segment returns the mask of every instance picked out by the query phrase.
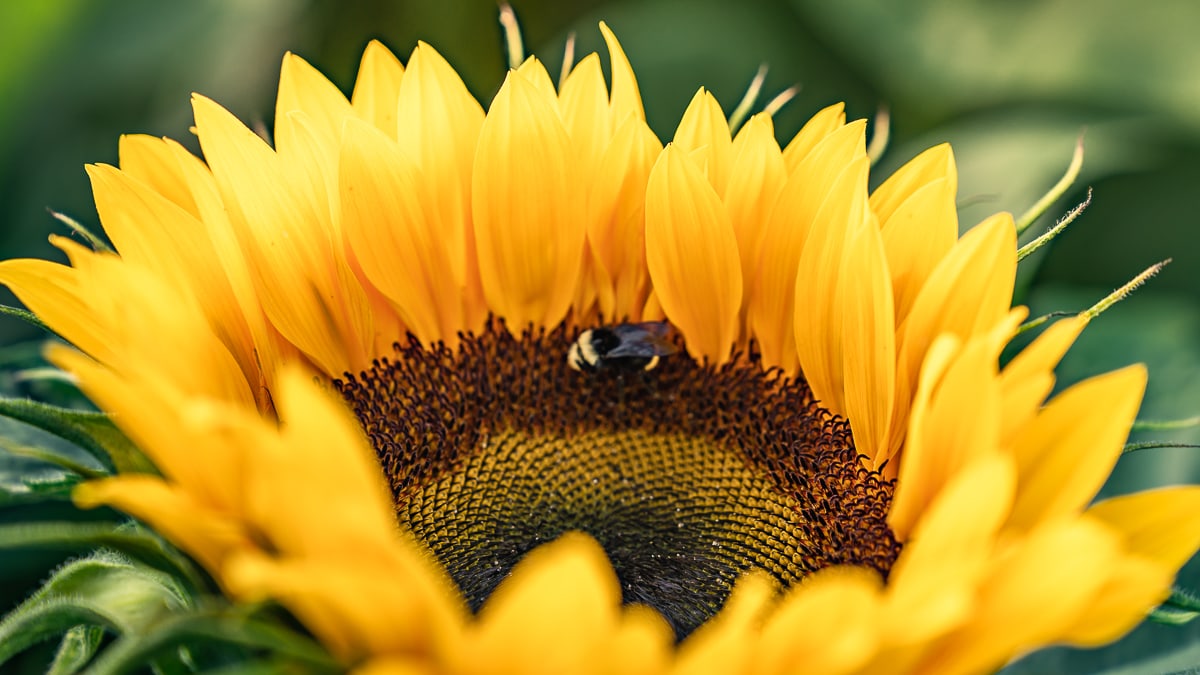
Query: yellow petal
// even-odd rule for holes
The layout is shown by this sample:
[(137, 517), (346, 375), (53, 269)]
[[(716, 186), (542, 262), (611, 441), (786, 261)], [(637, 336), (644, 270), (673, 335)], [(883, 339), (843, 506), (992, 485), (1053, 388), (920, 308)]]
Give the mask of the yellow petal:
[(1015, 438), (1013, 451), (1020, 470), (1019, 490), (1010, 525), (1016, 528), (1030, 528), (1038, 522), (1079, 511), (1091, 500), (1109, 475), (1119, 456), (1142, 397), (1147, 377), (1145, 367), (1138, 365), (1096, 377), (1073, 386), (1060, 394)]
[(238, 599), (251, 602), (271, 598), (281, 603), (341, 661), (351, 663), (371, 654), (407, 654), (425, 658), (440, 647), (453, 649), (460, 611), (451, 594), (421, 576), (414, 565), (404, 566), (398, 556), (395, 568), (382, 568), (365, 564), (350, 566), (335, 561), (307, 558), (273, 559), (261, 554), (248, 552), (234, 557), (221, 570), (231, 594)]
[(152, 189), (195, 217), (200, 216), (196, 203), (186, 179), (181, 172), (170, 145), (166, 140), (145, 135), (122, 135), (119, 142), (119, 163), (122, 171), (146, 184)]
[(1182, 566), (1200, 546), (1200, 518), (1195, 517), (1200, 511), (1200, 486), (1174, 486), (1115, 497), (1092, 505), (1086, 512), (1088, 516), (1098, 519), (1122, 536), (1124, 549), (1133, 555), (1150, 560), (1172, 572)]
[(1002, 213), (988, 219), (968, 232), (934, 270), (922, 288), (902, 329), (901, 358), (906, 362), (908, 372), (915, 374), (928, 346), (937, 335), (949, 332), (963, 338), (988, 330), (1007, 315), (1011, 302), (1016, 270), (1015, 231), (1010, 214)]
[(661, 615), (647, 607), (635, 605), (625, 608), (621, 622), (596, 671), (613, 675), (657, 675), (666, 671), (674, 650), (674, 633)]
[(1072, 626), (1104, 584), (1108, 569), (1119, 559), (1115, 538), (1100, 526), (1083, 520), (1069, 520), (1039, 529), (1004, 554), (995, 557), (989, 577), (980, 587), (979, 605), (970, 623), (943, 643), (944, 647), (931, 655), (924, 666), (927, 672), (990, 672), (1020, 652), (1052, 642)]
[(295, 54), (287, 53), (283, 60), (276, 103), (274, 139), (277, 148), (281, 154), (290, 153), (293, 143), (301, 143), (303, 139), (296, 137), (293, 132), (291, 113), (300, 111), (313, 121), (315, 130), (319, 134), (332, 139), (340, 138), (341, 128), (345, 120), (353, 111), (349, 102), (337, 87), (303, 59)]
[[(94, 362), (70, 348), (59, 345), (48, 350), (47, 357), (51, 362), (76, 376), (83, 391), (99, 406), (111, 413), (123, 432), (139, 447), (170, 482), (186, 490), (197, 502), (232, 519), (241, 519), (243, 515), (242, 487), (239, 480), (244, 474), (239, 448), (229, 443), (224, 436), (232, 428), (243, 429), (239, 422), (223, 423), (219, 417), (227, 412), (238, 420), (257, 414), (230, 406), (205, 395), (181, 391), (169, 375), (164, 376), (152, 368), (124, 368), (120, 373)], [(175, 452), (177, 447), (204, 447), (205, 453)]]
[(705, 358), (712, 364), (721, 364), (727, 361), (738, 332), (738, 313), (742, 297), (742, 279), (736, 240), (728, 215), (714, 190), (699, 170), (686, 158), (684, 149), (669, 144), (651, 171), (646, 197), (646, 251), (648, 267), (658, 299), (668, 318), (683, 334), (690, 354), (696, 359)]
[(459, 252), (448, 250), (446, 240), (436, 236), (438, 222), (429, 188), (413, 159), (403, 154), (394, 142), (366, 123), (352, 121), (347, 124), (339, 169), (343, 225), (347, 238), (364, 273), (379, 290), (396, 305), (407, 328), (426, 344), (452, 340), (463, 324), (461, 290), (454, 277), (451, 259)]
[(485, 603), (473, 633), (468, 635), (463, 672), (530, 674), (590, 672), (592, 664), (605, 656), (604, 649), (617, 626), (621, 599), (620, 586), (602, 548), (591, 538), (579, 533), (570, 533), (527, 554)]
[(756, 279), (753, 270), (759, 257), (766, 220), (786, 182), (786, 169), (779, 146), (774, 137), (774, 127), (769, 115), (761, 113), (750, 118), (741, 129), (733, 142), (729, 179), (724, 199), (737, 238), (747, 296), (753, 295), (750, 287)]
[(1056, 322), (1044, 331), (1009, 362), (1001, 373), (1001, 382), (1004, 412), (1002, 416), (1002, 437), (1004, 445), (1011, 445), (1016, 434), (1020, 432), (1036, 414), (1041, 405), (1052, 390), (1055, 379), (1053, 374), (1054, 368), (1087, 324), (1086, 318), (1079, 317)]
[(840, 273), (839, 286), (843, 316), (843, 367), (845, 387), (844, 400), (846, 416), (850, 420), (857, 452), (869, 458), (868, 465), (876, 469), (890, 458), (889, 443), (894, 403), (896, 358), (892, 287), (882, 237), (873, 225), (862, 226), (848, 244)]
[(993, 555), (994, 537), (1010, 510), (1015, 486), (1015, 467), (1010, 459), (999, 452), (981, 456), (950, 478), (942, 489), (932, 496), (910, 538), (907, 528), (896, 534), (902, 540), (907, 539), (901, 555), (889, 573), (887, 623), (883, 632), (892, 644), (926, 642), (963, 624), (976, 612), (975, 597), (980, 582)]
[(397, 104), (399, 97), (400, 86), (404, 73), (404, 67), (390, 50), (377, 40), (371, 40), (365, 49), (360, 64), (351, 98), (352, 107), (357, 115), (385, 133), (390, 138), (395, 139), (397, 134)]
[[(957, 170), (951, 147), (947, 142), (925, 150), (900, 168), (871, 193), (870, 203), (872, 210), (879, 218), (881, 223), (886, 223), (904, 202), (925, 186), (944, 180), (949, 183), (948, 190), (952, 197), (957, 191)], [(957, 227), (951, 234), (957, 239)]]
[[(76, 283), (72, 291), (78, 294), (66, 306), (79, 302), (87, 308), (83, 313), (88, 322), (79, 328), (103, 340), (102, 353), (92, 355), (125, 374), (146, 373), (159, 382), (168, 382), (180, 391), (209, 397), (249, 408), (255, 407), (246, 376), (227, 348), (210, 329), (209, 322), (193, 296), (171, 288), (146, 269), (125, 263), (115, 256), (93, 254), (66, 240), (55, 239), (69, 253), (76, 268), (77, 280), (88, 279), (88, 284)], [(194, 359), (179, 359), (179, 353), (185, 349)]]
[(698, 163), (719, 197), (724, 195), (729, 177), (732, 142), (729, 126), (721, 107), (711, 93), (701, 88), (694, 96), (684, 113), (676, 130), (672, 144), (685, 153), (698, 152), (703, 159)]
[(940, 449), (925, 440), (930, 435), (926, 428), (938, 420), (927, 420), (932, 404), (932, 398), (947, 370), (961, 351), (963, 345), (954, 335), (941, 336), (930, 346), (920, 374), (918, 386), (912, 398), (911, 411), (907, 418), (907, 437), (904, 449), (903, 480), (898, 481), (888, 519), (889, 525), (899, 541), (905, 541), (921, 514), (940, 487), (940, 478), (935, 475), (940, 464)]
[(897, 324), (904, 320), (931, 273), (952, 248), (957, 239), (958, 228), (953, 178), (942, 178), (923, 186), (914, 192), (885, 219), (881, 216), (883, 241), (891, 271), (895, 295)]
[(8, 287), (24, 305), (59, 335), (97, 359), (107, 361), (112, 358), (111, 332), (113, 328), (100, 321), (89, 309), (88, 298), (79, 287), (79, 272), (71, 267), (38, 259), (11, 259), (0, 261), (0, 282)]
[(645, 193), (649, 174), (662, 150), (662, 145), (642, 119), (629, 117), (619, 128), (609, 143), (588, 194), (588, 241), (602, 274), (596, 284), (605, 286), (598, 291), (602, 316), (611, 321), (640, 320), (649, 289), (649, 275), (645, 258)]
[(896, 494), (889, 517), (889, 525), (902, 540), (929, 503), (959, 471), (972, 464), (979, 458), (999, 451), (1000, 389), (996, 372), (999, 353), (1022, 315), (1015, 311), (1008, 320), (999, 324), (988, 334), (979, 336), (957, 349), (957, 337), (943, 334), (932, 346), (922, 370), (907, 427), (908, 433)]
[(615, 123), (620, 125), (626, 116), (633, 116), (644, 122), (645, 116), (639, 90), (634, 72), (618, 40), (605, 22), (601, 21), (599, 26), (607, 46), (611, 64), (612, 82), (610, 99)]
[[(752, 286), (754, 294), (748, 298), (748, 315), (763, 355), (764, 365), (781, 367), (794, 375), (796, 371), (795, 325), (800, 316), (797, 312), (806, 312), (811, 301), (830, 303), (833, 298), (814, 295), (822, 291), (805, 286), (801, 301), (796, 300), (797, 272), (806, 273), (800, 266), (801, 253), (808, 247), (807, 240), (818, 219), (818, 211), (827, 203), (842, 201), (858, 210), (859, 205), (849, 201), (849, 190), (858, 190), (856, 181), (842, 175), (854, 163), (853, 176), (865, 175), (863, 167), (853, 162), (865, 156), (864, 123), (857, 123), (842, 128), (825, 138), (790, 175), (767, 219), (761, 235), (760, 256), (753, 274), (757, 280)], [(830, 267), (826, 283), (832, 283), (836, 276), (834, 257), (825, 261)], [(823, 236), (836, 236), (830, 228)]]
[(564, 82), (559, 97), (563, 120), (574, 150), (575, 161), (579, 166), (579, 179), (590, 185), (597, 177), (597, 165), (606, 149), (613, 133), (608, 94), (598, 56), (594, 53), (588, 55), (575, 66)]
[(161, 535), (195, 558), (208, 570), (219, 569), (221, 561), (233, 552), (250, 546), (250, 537), (237, 519), (197, 501), (190, 489), (174, 487), (157, 477), (145, 475), (128, 474), (81, 484), (74, 489), (72, 496), (74, 503), (81, 508), (108, 506), (127, 513), (144, 522)]
[[(298, 350), (284, 339), (269, 321), (259, 298), (247, 260), (216, 184), (215, 179), (205, 163), (175, 141), (167, 141), (181, 174), (186, 180), (194, 198), (200, 218), (205, 225), (214, 250), (230, 286), (251, 341), (250, 353), (242, 353), (239, 341), (231, 342), (235, 355), (247, 373), (247, 378), (254, 387), (260, 410), (269, 412), (272, 406), (266, 384), (273, 381), (279, 363), (292, 358), (299, 358)], [(220, 333), (222, 329), (218, 323), (213, 330)], [(256, 370), (258, 377), (251, 377)]]
[(724, 606), (717, 615), (701, 626), (681, 644), (675, 664), (669, 672), (673, 675), (732, 675), (749, 674), (757, 639), (763, 619), (767, 614), (777, 591), (773, 582), (764, 572), (752, 572), (737, 580)]
[(959, 240), (928, 277), (898, 331), (897, 394), (891, 446), (897, 449), (902, 441), (908, 409), (922, 360), (933, 340), (940, 334), (949, 333), (965, 339), (988, 330), (1006, 317), (1011, 303), (1016, 271), (1015, 229), (1010, 215), (1001, 213), (985, 221), (971, 230)]
[[(246, 452), (246, 484), (253, 487), (246, 499), (252, 518), (270, 538), (275, 549), (283, 554), (341, 556), (360, 556), (395, 536), (392, 496), (383, 484), (381, 469), (360, 428), (340, 402), (318, 388), (301, 370), (286, 370), (274, 389), (283, 428), (276, 440), (268, 435), (254, 441), (256, 447)], [(307, 498), (297, 501), (291, 496), (303, 493)], [(290, 504), (281, 510), (278, 504)]]
[(837, 674), (852, 672), (871, 657), (880, 642), (879, 612), (881, 589), (880, 579), (873, 570), (845, 567), (834, 567), (822, 570), (807, 577), (781, 600), (778, 608), (763, 624), (760, 646), (755, 649), (752, 673), (773, 673)]
[(1113, 642), (1138, 625), (1153, 607), (1165, 599), (1174, 575), (1162, 566), (1140, 558), (1126, 557), (1112, 563), (1107, 571), (1108, 578), (1077, 618), (1074, 624), (1068, 628), (1057, 638), (1068, 643), (1083, 646), (1099, 646)]
[(463, 289), (464, 327), (473, 331), (481, 326), (487, 312), (482, 290), (471, 209), (472, 175), (484, 112), (455, 71), (434, 48), (422, 42), (412, 53), (400, 89), (397, 113), (398, 132), (397, 139), (402, 151), (417, 161), (433, 192), (441, 225), (435, 231), (446, 243), (447, 249), (454, 252), (451, 270), (458, 286)]
[(844, 103), (839, 102), (824, 108), (811, 118), (788, 144), (783, 151), (783, 155), (789, 174), (795, 171), (811, 151), (824, 139), (845, 125)]
[(557, 96), (554, 83), (543, 63), (535, 56), (529, 56), (515, 71), (538, 91), (538, 96), (555, 101), (555, 110), (560, 110), (557, 105)]
[[(865, 155), (861, 155), (838, 173), (824, 201), (812, 217), (812, 230), (800, 253), (792, 282), (795, 307), (783, 315), (792, 315), (796, 358), (813, 393), (826, 409), (837, 414), (845, 414), (845, 359), (854, 355), (844, 353), (851, 346), (844, 343), (844, 320), (847, 309), (842, 302), (851, 291), (843, 285), (859, 283), (859, 279), (842, 276), (851, 271), (851, 266), (843, 266), (851, 238), (857, 237), (863, 230), (874, 225), (868, 221), (867, 194), (867, 178), (869, 163)], [(764, 260), (760, 263), (765, 274), (771, 243), (764, 241)], [(762, 337), (765, 358), (767, 341), (758, 330), (763, 321), (755, 320), (756, 333)], [(760, 284), (756, 289), (761, 293), (771, 292), (766, 285)], [(776, 206), (777, 211), (787, 199), (783, 198)], [(792, 362), (784, 352), (784, 364)], [(859, 328), (866, 330), (867, 324), (859, 324)]]
[(288, 178), (289, 172), (267, 145), (220, 106), (200, 96), (194, 98), (197, 132), (223, 197), (223, 201), (247, 252), (248, 264), (262, 305), (271, 322), (286, 338), (313, 359), (325, 373), (332, 375), (361, 370), (369, 364), (374, 333), (368, 299), (330, 241), (330, 227), (314, 209), (310, 195)]
[(251, 338), (240, 309), (204, 224), (170, 200), (150, 189), (147, 185), (112, 167), (100, 165), (86, 167), (92, 183), (96, 207), (106, 231), (124, 260), (151, 270), (163, 282), (170, 282), (179, 292), (193, 295), (226, 343), (248, 364), (253, 350)]
[(488, 306), (517, 331), (529, 324), (554, 326), (565, 316), (578, 283), (586, 228), (581, 207), (583, 188), (575, 179), (569, 139), (558, 117), (555, 100), (517, 72), (510, 72), (496, 97), (481, 130), (473, 177), (472, 202), (481, 276)]

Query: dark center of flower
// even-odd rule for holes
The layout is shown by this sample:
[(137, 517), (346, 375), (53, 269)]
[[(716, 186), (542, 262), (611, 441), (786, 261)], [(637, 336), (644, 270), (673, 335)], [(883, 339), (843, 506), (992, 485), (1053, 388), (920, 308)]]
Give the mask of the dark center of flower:
[(855, 453), (847, 423), (818, 407), (804, 381), (763, 371), (754, 358), (743, 358), (719, 368), (701, 366), (681, 353), (664, 358), (657, 369), (644, 373), (576, 372), (565, 361), (573, 337), (566, 327), (513, 336), (495, 321), (480, 334), (464, 336), (458, 348), (424, 347), (415, 340), (396, 345), (396, 358), (379, 361), (373, 369), (335, 383), (364, 426), (389, 477), (399, 521), (426, 543), (476, 610), (527, 552), (572, 530), (584, 531), (600, 542), (613, 564), (626, 603), (643, 603), (663, 613), (681, 639), (717, 612), (738, 576), (752, 569), (766, 570), (785, 587), (817, 569), (840, 564), (869, 566), (886, 575), (900, 549), (885, 522), (894, 485), (864, 467)]

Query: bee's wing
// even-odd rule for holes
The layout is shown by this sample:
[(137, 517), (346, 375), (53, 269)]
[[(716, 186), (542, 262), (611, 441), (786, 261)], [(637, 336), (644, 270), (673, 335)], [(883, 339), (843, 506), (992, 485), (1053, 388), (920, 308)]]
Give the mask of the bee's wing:
[(664, 356), (677, 352), (678, 348), (670, 341), (671, 331), (670, 325), (666, 322), (648, 322), (616, 325), (610, 329), (620, 340), (620, 344), (606, 353), (605, 358), (640, 357)]

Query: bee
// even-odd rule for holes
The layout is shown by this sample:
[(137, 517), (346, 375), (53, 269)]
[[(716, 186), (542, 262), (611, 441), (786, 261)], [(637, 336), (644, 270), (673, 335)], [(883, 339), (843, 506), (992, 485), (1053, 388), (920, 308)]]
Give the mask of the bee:
[(662, 322), (629, 323), (599, 327), (583, 331), (568, 350), (567, 363), (572, 369), (583, 372), (592, 373), (602, 370), (621, 372), (650, 371), (658, 365), (661, 357), (675, 353), (679, 349), (669, 341), (671, 330), (669, 324)]

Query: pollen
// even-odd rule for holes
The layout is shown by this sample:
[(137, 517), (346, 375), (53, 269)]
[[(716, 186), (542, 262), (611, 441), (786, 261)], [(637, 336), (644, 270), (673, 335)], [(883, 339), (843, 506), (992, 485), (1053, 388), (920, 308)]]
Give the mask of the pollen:
[(681, 353), (668, 356), (652, 371), (582, 373), (568, 367), (565, 357), (580, 332), (561, 325), (552, 331), (527, 329), (516, 336), (495, 320), (478, 334), (463, 335), (456, 350), (411, 339), (369, 370), (334, 383), (354, 409), (380, 459), (393, 494), (398, 521), (425, 544), (459, 586), (472, 608), (477, 610), (525, 553), (570, 531), (584, 531), (603, 545), (621, 584), (624, 601), (654, 607), (682, 638), (719, 611), (737, 577), (751, 570), (765, 570), (785, 589), (813, 571), (834, 565), (868, 566), (885, 577), (901, 549), (886, 523), (894, 483), (865, 468), (855, 450), (848, 423), (822, 409), (804, 382), (763, 368), (753, 354), (739, 356), (719, 368), (697, 363)]

